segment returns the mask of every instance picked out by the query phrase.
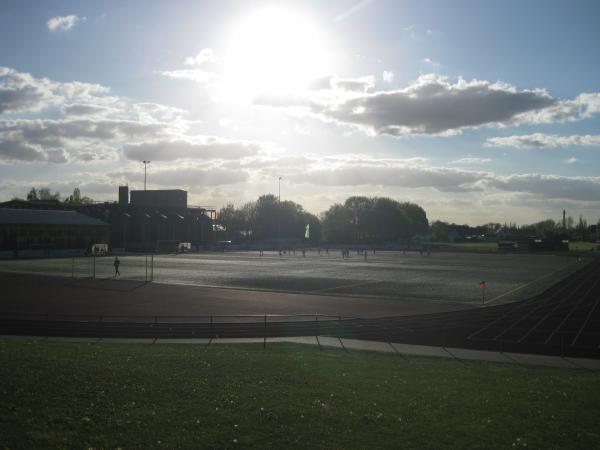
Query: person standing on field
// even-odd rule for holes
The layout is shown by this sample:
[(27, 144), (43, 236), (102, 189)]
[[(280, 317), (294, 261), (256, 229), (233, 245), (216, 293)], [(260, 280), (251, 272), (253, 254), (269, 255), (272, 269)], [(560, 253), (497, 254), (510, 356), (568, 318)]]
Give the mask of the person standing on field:
[(115, 273), (114, 277), (120, 276), (119, 265), (120, 267), (120, 259), (119, 261), (118, 257), (115, 257), (114, 263)]

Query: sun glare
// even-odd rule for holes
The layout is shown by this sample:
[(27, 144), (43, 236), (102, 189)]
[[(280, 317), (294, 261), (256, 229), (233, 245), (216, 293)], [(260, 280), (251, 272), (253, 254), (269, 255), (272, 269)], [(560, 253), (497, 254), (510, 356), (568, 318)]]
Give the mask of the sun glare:
[(244, 98), (249, 99), (260, 94), (297, 94), (305, 90), (311, 80), (330, 71), (324, 43), (314, 24), (305, 18), (291, 11), (276, 7), (271, 7), (254, 13), (241, 21), (233, 31), (226, 57), (226, 69), (227, 89), (239, 99)]

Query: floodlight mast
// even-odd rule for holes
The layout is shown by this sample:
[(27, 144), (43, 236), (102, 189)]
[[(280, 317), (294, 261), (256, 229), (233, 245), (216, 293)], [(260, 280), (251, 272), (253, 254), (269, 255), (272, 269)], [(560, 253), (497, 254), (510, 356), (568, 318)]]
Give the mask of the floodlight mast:
[(281, 235), (280, 237), (281, 231), (280, 217), (281, 215), (280, 207), (281, 201), (281, 182), (282, 178), (283, 177), (279, 176), (278, 181), (278, 197), (277, 218), (277, 222), (278, 230), (277, 228), (278, 246), (279, 252), (281, 252)]
[(147, 173), (147, 164), (148, 164), (152, 161), (148, 160), (143, 160), (144, 168), (144, 191), (146, 191), (146, 187)]

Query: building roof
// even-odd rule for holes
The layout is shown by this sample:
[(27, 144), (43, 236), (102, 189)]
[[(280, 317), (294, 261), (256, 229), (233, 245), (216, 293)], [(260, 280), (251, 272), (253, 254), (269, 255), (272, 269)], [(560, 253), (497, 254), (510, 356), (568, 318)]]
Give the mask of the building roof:
[(18, 225), (25, 224), (48, 225), (64, 225), (87, 226), (108, 226), (108, 224), (100, 220), (92, 218), (83, 214), (73, 211), (49, 210), (0, 208), (0, 224), (13, 224)]
[(28, 209), (53, 210), (55, 209), (62, 210), (73, 209), (68, 207), (63, 203), (57, 200), (30, 200), (14, 199), (4, 202), (0, 203), (0, 208), (16, 208), (21, 209), (26, 208)]

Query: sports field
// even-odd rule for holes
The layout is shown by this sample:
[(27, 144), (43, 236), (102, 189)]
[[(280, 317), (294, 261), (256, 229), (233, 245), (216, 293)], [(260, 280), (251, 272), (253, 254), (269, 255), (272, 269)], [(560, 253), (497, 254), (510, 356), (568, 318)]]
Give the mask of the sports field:
[[(519, 300), (540, 292), (575, 270), (582, 264), (575, 257), (540, 254), (433, 253), (429, 255), (416, 252), (385, 252), (369, 253), (367, 258), (353, 252), (349, 258), (343, 258), (338, 251), (323, 252), (307, 251), (305, 258), (298, 250), (295, 254), (279, 256), (276, 252), (265, 252), (262, 257), (256, 252), (198, 253), (171, 255), (157, 255), (152, 258), (144, 256), (121, 256), (120, 272), (123, 279), (143, 280), (152, 278), (157, 283), (180, 284), (341, 295), (374, 296), (407, 300), (449, 302), (481, 303), (485, 294), (485, 303), (495, 303)], [(82, 277), (111, 278), (114, 274), (113, 257), (90, 258), (73, 258), (0, 261), (0, 271), (4, 271)], [(480, 281), (485, 281), (485, 290), (479, 287)]]

